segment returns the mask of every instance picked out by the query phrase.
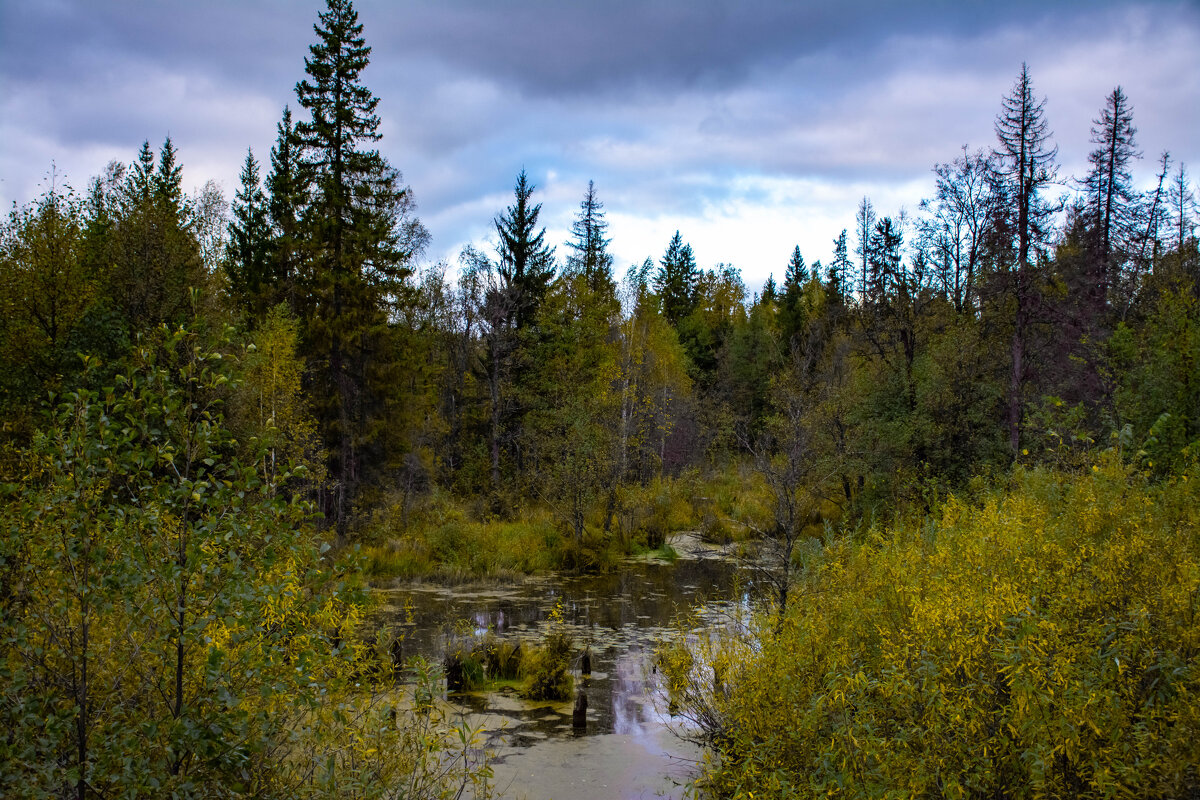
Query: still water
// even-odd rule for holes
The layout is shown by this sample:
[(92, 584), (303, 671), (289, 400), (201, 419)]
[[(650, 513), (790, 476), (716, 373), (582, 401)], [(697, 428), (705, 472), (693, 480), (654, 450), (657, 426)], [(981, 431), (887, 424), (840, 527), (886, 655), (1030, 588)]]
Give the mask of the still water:
[[(506, 798), (551, 799), (682, 797), (701, 757), (699, 748), (679, 737), (685, 723), (668, 715), (651, 657), (679, 617), (700, 605), (706, 618), (720, 617), (735, 602), (743, 602), (740, 571), (726, 554), (685, 536), (672, 542), (682, 557), (673, 563), (630, 558), (617, 573), (594, 576), (543, 576), (512, 585), (479, 588), (415, 585), (388, 591), (383, 623), (404, 627), (404, 656), (420, 655), (439, 663), (450, 640), (493, 632), (505, 640), (539, 642), (544, 635), (551, 610), (559, 606), (575, 644), (574, 684), (587, 692), (587, 726), (581, 730), (572, 725), (572, 702), (531, 702), (520, 699), (513, 690), (449, 694), (447, 700), (461, 708), (469, 724), (484, 727), (493, 759), (496, 786)], [(580, 657), (586, 648), (591, 657), (592, 676), (580, 676)]]

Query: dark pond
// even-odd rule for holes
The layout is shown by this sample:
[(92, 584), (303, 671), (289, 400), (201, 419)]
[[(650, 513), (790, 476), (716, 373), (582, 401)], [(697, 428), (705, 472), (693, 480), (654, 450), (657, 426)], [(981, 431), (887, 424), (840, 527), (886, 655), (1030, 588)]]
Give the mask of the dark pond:
[[(587, 726), (581, 730), (572, 724), (572, 703), (535, 703), (522, 700), (512, 691), (449, 694), (446, 699), (461, 708), (471, 724), (486, 728), (498, 785), (506, 798), (626, 798), (683, 796), (683, 785), (694, 773), (701, 751), (675, 734), (682, 723), (666, 714), (651, 655), (678, 617), (700, 604), (706, 615), (722, 615), (733, 602), (743, 602), (739, 569), (725, 554), (684, 536), (673, 543), (683, 556), (673, 563), (631, 558), (618, 573), (596, 576), (548, 576), (497, 587), (448, 587), (417, 585), (389, 591), (381, 623), (403, 626), (405, 656), (419, 655), (440, 662), (448, 642), (491, 632), (506, 640), (539, 642), (544, 635), (551, 611), (558, 605), (576, 646), (575, 683), (586, 691), (588, 701)], [(579, 673), (581, 653), (590, 651), (593, 674), (585, 680)]]

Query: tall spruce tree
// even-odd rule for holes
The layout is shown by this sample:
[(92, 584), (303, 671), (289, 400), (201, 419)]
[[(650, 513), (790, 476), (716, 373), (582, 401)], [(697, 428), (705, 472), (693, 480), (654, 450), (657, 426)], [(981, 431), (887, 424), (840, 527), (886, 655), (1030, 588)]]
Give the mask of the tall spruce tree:
[(805, 286), (808, 282), (809, 274), (805, 261), (797, 244), (786, 267), (780, 302), (778, 321), (782, 342), (785, 347), (790, 348), (798, 345), (797, 338), (805, 324), (802, 300)]
[(567, 259), (568, 269), (583, 275), (592, 292), (603, 291), (613, 292), (615, 288), (612, 272), (613, 257), (606, 251), (610, 240), (604, 236), (609, 225), (604, 217), (603, 203), (596, 198), (593, 180), (589, 180), (588, 188), (580, 205), (580, 212), (572, 224), (573, 239), (567, 243), (572, 252)]
[(530, 202), (536, 187), (528, 179), (526, 172), (522, 168), (514, 188), (515, 202), (493, 221), (498, 235), (499, 274), (510, 296), (509, 305), (514, 314), (513, 323), (518, 330), (524, 329), (535, 319), (555, 270), (553, 248), (545, 245), (545, 229), (538, 230), (538, 220), (542, 204)]
[(1055, 180), (1057, 147), (1050, 145), (1050, 131), (1045, 115), (1045, 100), (1036, 100), (1028, 67), (1024, 65), (1009, 95), (1003, 98), (1001, 112), (995, 123), (998, 145), (993, 155), (997, 181), (1006, 205), (1000, 210), (1006, 218), (1006, 224), (1015, 234), (1015, 268), (1012, 273), (1012, 296), (1014, 303), (1014, 319), (1011, 346), (1011, 369), (1008, 403), (1009, 444), (1014, 457), (1020, 452), (1021, 407), (1026, 374), (1025, 357), (1031, 319), (1033, 282), (1032, 275), (1034, 251), (1045, 239), (1054, 209), (1041, 199), (1041, 192)]
[(270, 281), (270, 257), (271, 235), (266, 197), (262, 190), (258, 163), (249, 149), (240, 176), (240, 185), (231, 208), (233, 217), (228, 226), (229, 237), (225, 262), (225, 268), (230, 284), (230, 291), (235, 301), (241, 309), (256, 319), (264, 314), (267, 304)]
[(299, 312), (296, 293), (297, 282), (301, 272), (301, 213), (306, 203), (307, 194), (302, 175), (303, 170), (290, 108), (285, 106), (281, 120), (277, 127), (277, 139), (270, 155), (270, 171), (266, 180), (269, 218), (272, 236), (270, 252), (271, 270), (271, 305), (280, 302), (288, 302), (294, 312)]
[(1180, 162), (1173, 177), (1169, 193), (1170, 213), (1175, 236), (1175, 248), (1181, 251), (1188, 240), (1192, 237), (1195, 226), (1195, 215), (1197, 207), (1196, 197), (1189, 183), (1185, 164)]
[(672, 325), (676, 327), (694, 310), (696, 302), (696, 289), (699, 277), (691, 246), (683, 243), (680, 232), (676, 230), (661, 261), (661, 266), (654, 278), (654, 287), (659, 296), (663, 314)]
[(868, 281), (865, 298), (868, 304), (879, 305), (887, 301), (902, 281), (901, 257), (902, 234), (898, 225), (889, 217), (884, 217), (876, 223), (869, 240), (868, 249)]
[(847, 284), (852, 266), (848, 256), (847, 239), (847, 232), (844, 228), (837, 238), (833, 240), (834, 250), (834, 256), (827, 273), (827, 289), (837, 301), (844, 302), (847, 289)]
[(331, 490), (322, 503), (327, 519), (334, 520), (340, 541), (345, 539), (351, 510), (362, 484), (366, 465), (387, 466), (387, 454), (382, 452), (386, 393), (392, 356), (387, 345), (388, 305), (405, 293), (404, 280), (410, 273), (409, 261), (424, 244), (428, 236), (415, 220), (410, 220), (411, 200), (398, 175), (373, 145), (379, 140), (378, 100), (360, 80), (372, 50), (365, 43), (356, 11), (349, 0), (329, 0), (314, 29), (318, 37), (305, 61), (308, 78), (296, 85), (297, 100), (311, 117), (295, 125), (302, 179), (311, 197), (301, 216), (305, 239), (305, 344), (310, 367), (315, 372), (314, 400), (330, 458)]
[(1132, 236), (1135, 219), (1137, 215), (1138, 195), (1133, 186), (1129, 165), (1131, 160), (1140, 157), (1134, 141), (1136, 131), (1132, 123), (1132, 107), (1119, 85), (1109, 95), (1099, 117), (1092, 122), (1091, 141), (1096, 147), (1089, 155), (1090, 170), (1084, 181), (1087, 214), (1098, 247), (1096, 268), (1098, 284), (1096, 291), (1102, 301), (1119, 279), (1118, 273), (1124, 250)]
[(864, 302), (867, 295), (870, 281), (869, 272), (870, 241), (876, 222), (876, 214), (873, 206), (869, 198), (865, 196), (861, 200), (857, 211), (855, 224), (857, 241), (855, 253), (858, 257), (858, 274), (850, 289), (858, 294), (860, 302)]

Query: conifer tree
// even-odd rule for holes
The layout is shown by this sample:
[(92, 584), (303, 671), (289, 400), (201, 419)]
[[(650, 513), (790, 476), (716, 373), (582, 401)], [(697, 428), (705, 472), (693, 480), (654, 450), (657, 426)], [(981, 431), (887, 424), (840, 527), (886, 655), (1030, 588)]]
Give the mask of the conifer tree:
[(270, 250), (272, 291), (271, 304), (282, 301), (287, 301), (294, 311), (299, 311), (295, 289), (301, 270), (301, 213), (306, 203), (306, 192), (302, 177), (302, 165), (290, 108), (285, 106), (281, 120), (277, 127), (277, 139), (270, 155), (271, 168), (266, 180), (269, 220), (271, 225), (272, 243)]
[(798, 294), (800, 289), (808, 281), (808, 272), (805, 261), (797, 244), (785, 270), (784, 290), (785, 298), (790, 293)]
[(345, 539), (351, 508), (363, 481), (364, 465), (387, 466), (386, 453), (382, 453), (384, 398), (391, 359), (386, 345), (388, 304), (405, 294), (403, 281), (410, 273), (409, 260), (424, 246), (428, 234), (410, 215), (413, 203), (398, 174), (374, 146), (379, 140), (378, 100), (360, 80), (372, 50), (365, 43), (356, 11), (349, 0), (329, 0), (314, 29), (318, 38), (305, 61), (308, 78), (296, 85), (297, 100), (311, 117), (295, 125), (303, 182), (311, 196), (301, 217), (305, 236), (305, 342), (308, 360), (317, 373), (314, 400), (331, 460), (332, 494), (322, 499), (326, 517), (335, 522), (340, 540)]
[(1172, 180), (1169, 195), (1172, 221), (1175, 235), (1175, 246), (1177, 250), (1182, 250), (1184, 245), (1192, 236), (1195, 225), (1196, 199), (1188, 180), (1185, 164), (1181, 161)]
[(122, 316), (128, 332), (135, 335), (163, 322), (180, 321), (191, 314), (190, 290), (202, 286), (206, 280), (198, 241), (189, 226), (188, 210), (182, 189), (182, 168), (177, 162), (177, 152), (168, 136), (161, 149), (157, 163), (148, 142), (144, 143), (116, 199), (113, 220), (106, 237), (104, 258), (108, 261), (105, 285), (112, 303)]
[(876, 217), (874, 208), (869, 198), (864, 196), (861, 200), (857, 211), (855, 224), (857, 239), (856, 254), (859, 258), (857, 279), (850, 288), (857, 293), (861, 303), (867, 295), (870, 281), (869, 268), (870, 239), (875, 227)]
[(691, 246), (683, 243), (680, 232), (676, 230), (661, 261), (661, 266), (654, 279), (654, 287), (659, 296), (663, 314), (672, 325), (676, 327), (695, 309), (698, 276), (697, 269)]
[(165, 139), (160, 153), (157, 169), (151, 181), (155, 198), (162, 206), (175, 209), (181, 223), (187, 211), (182, 185), (182, 165), (177, 163), (177, 152), (169, 135)]
[(1016, 262), (1018, 271), (1027, 270), (1033, 264), (1033, 253), (1048, 233), (1048, 224), (1055, 209), (1044, 202), (1039, 194), (1056, 179), (1057, 147), (1050, 144), (1051, 133), (1045, 115), (1045, 100), (1036, 100), (1028, 67), (1024, 65), (1009, 95), (1003, 98), (1001, 112), (994, 125), (999, 145), (993, 153), (993, 165), (999, 178), (1008, 190), (1007, 199), (1012, 206), (1008, 211), (1013, 218), (1017, 238)]
[(833, 242), (834, 248), (834, 256), (827, 273), (827, 288), (835, 298), (844, 302), (850, 270), (852, 265), (848, 257), (847, 240), (847, 232), (844, 228)]
[(1091, 142), (1097, 146), (1089, 155), (1090, 171), (1084, 181), (1087, 212), (1097, 241), (1099, 262), (1097, 268), (1099, 283), (1095, 290), (1102, 300), (1116, 281), (1122, 251), (1130, 238), (1137, 211), (1137, 194), (1133, 187), (1129, 164), (1132, 159), (1140, 157), (1134, 142), (1135, 129), (1132, 123), (1132, 107), (1119, 85), (1110, 94), (1099, 118), (1092, 121)]
[(256, 318), (265, 312), (270, 280), (270, 233), (267, 202), (261, 186), (258, 163), (249, 149), (240, 176), (240, 186), (231, 209), (233, 217), (228, 226), (229, 240), (225, 263), (225, 267), (230, 283), (230, 291), (238, 306)]
[(1011, 350), (1011, 374), (1008, 402), (1009, 445), (1014, 456), (1019, 453), (1021, 406), (1026, 373), (1025, 357), (1031, 308), (1033, 253), (1046, 236), (1054, 209), (1040, 198), (1041, 191), (1055, 180), (1057, 148), (1050, 144), (1050, 131), (1045, 115), (1045, 100), (1036, 101), (1028, 68), (1024, 65), (1009, 95), (1003, 99), (1001, 112), (995, 123), (998, 145), (993, 155), (996, 177), (1007, 207), (1001, 209), (1016, 237), (1015, 268), (1013, 272), (1012, 293), (1015, 308)]
[(578, 215), (572, 224), (573, 240), (567, 244), (573, 252), (567, 259), (568, 269), (583, 274), (590, 288), (594, 291), (606, 290), (612, 292), (615, 288), (612, 272), (612, 257), (607, 251), (607, 246), (611, 240), (604, 237), (609, 225), (604, 217), (603, 203), (596, 198), (593, 181), (590, 181)]
[(795, 340), (805, 324), (802, 300), (805, 286), (808, 282), (809, 273), (798, 245), (794, 249), (786, 268), (780, 301), (779, 325), (782, 342), (785, 347), (795, 346)]
[(499, 238), (499, 273), (511, 297), (510, 305), (514, 314), (513, 322), (518, 330), (525, 329), (535, 318), (554, 273), (554, 249), (545, 245), (545, 229), (537, 230), (541, 204), (530, 203), (536, 187), (528, 179), (526, 172), (522, 168), (514, 188), (515, 202), (493, 221)]
[(895, 288), (902, 282), (901, 259), (902, 233), (890, 217), (884, 217), (876, 223), (869, 240), (867, 257), (868, 269), (868, 279), (865, 298), (867, 303), (877, 305), (884, 303)]
[(773, 273), (769, 273), (768, 277), (765, 282), (761, 293), (759, 297), (759, 304), (766, 306), (775, 304), (777, 300), (778, 290), (773, 277)]

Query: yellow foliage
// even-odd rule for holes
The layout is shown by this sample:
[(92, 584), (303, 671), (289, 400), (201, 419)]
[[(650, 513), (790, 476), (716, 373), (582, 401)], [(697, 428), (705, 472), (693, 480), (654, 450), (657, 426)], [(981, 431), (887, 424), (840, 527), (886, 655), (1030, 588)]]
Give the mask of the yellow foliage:
[(952, 498), (932, 517), (868, 535), (865, 542), (833, 541), (799, 579), (790, 613), (778, 629), (774, 618), (751, 621), (745, 629), (703, 639), (681, 639), (663, 666), (680, 711), (698, 722), (718, 753), (702, 782), (716, 796), (955, 797), (1045, 797), (1188, 796), (1200, 789), (1200, 519), (1196, 481), (1185, 476), (1156, 487), (1112, 459), (1081, 475), (1018, 470), (1010, 487), (971, 506)]

